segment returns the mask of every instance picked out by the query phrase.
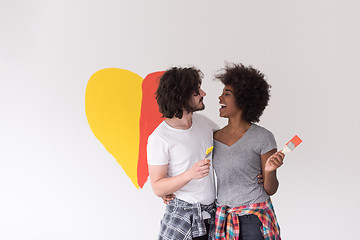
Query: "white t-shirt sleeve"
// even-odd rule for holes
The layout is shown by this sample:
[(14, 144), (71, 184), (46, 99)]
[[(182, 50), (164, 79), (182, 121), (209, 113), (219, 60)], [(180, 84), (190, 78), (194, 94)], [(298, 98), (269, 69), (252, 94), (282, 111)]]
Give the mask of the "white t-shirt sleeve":
[(148, 139), (147, 150), (147, 161), (149, 165), (165, 165), (169, 163), (169, 159), (168, 144), (162, 139), (159, 136), (155, 135), (150, 135)]

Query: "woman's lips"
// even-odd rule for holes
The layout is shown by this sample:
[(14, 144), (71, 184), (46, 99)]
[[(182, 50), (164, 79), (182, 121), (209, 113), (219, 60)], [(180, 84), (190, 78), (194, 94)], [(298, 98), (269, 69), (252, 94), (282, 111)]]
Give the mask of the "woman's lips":
[(220, 109), (219, 110), (220, 112), (226, 108), (226, 105), (221, 103), (220, 104)]

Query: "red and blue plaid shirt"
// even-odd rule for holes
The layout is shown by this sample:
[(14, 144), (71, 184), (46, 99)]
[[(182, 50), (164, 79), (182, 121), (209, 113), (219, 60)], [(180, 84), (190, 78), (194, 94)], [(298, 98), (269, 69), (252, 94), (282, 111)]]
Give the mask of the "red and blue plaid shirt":
[[(257, 216), (262, 223), (261, 231), (263, 235), (265, 240), (281, 240), (280, 235), (280, 230), (273, 207), (270, 198), (265, 202), (258, 203), (231, 208), (224, 206), (218, 206), (217, 208), (215, 222), (215, 239), (226, 240), (238, 240), (240, 233), (240, 229), (238, 216), (252, 214)], [(226, 230), (225, 227), (225, 220), (226, 222)]]

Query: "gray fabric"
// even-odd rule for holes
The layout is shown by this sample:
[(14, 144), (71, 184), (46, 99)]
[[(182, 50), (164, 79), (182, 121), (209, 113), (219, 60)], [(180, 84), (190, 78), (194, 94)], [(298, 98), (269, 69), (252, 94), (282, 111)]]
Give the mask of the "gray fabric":
[(272, 133), (266, 129), (253, 123), (246, 133), (237, 142), (230, 146), (214, 140), (213, 162), (213, 166), (215, 170), (217, 179), (217, 205), (226, 205), (230, 207), (235, 207), (250, 204), (264, 202), (268, 199), (269, 195), (265, 191), (261, 184), (258, 183), (257, 175), (261, 173), (261, 155), (266, 153), (276, 148), (276, 142)]
[(181, 200), (175, 197), (166, 207), (166, 211), (162, 220), (161, 221), (161, 229), (160, 234), (158, 240), (191, 240), (195, 237), (206, 235), (206, 229), (204, 221), (202, 217), (202, 211), (208, 212), (211, 216), (210, 222), (209, 239), (210, 240), (214, 239), (215, 225), (215, 204), (207, 205), (201, 205), (200, 203), (192, 204)]

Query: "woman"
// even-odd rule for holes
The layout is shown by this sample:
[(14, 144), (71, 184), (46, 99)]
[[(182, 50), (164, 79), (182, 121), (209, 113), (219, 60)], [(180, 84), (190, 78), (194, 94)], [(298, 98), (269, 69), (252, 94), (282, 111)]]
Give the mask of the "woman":
[[(228, 125), (214, 133), (213, 166), (217, 176), (217, 202), (216, 225), (216, 239), (240, 239), (244, 240), (273, 239), (280, 239), (279, 228), (271, 201), (270, 196), (276, 193), (279, 184), (276, 175), (276, 169), (282, 165), (284, 156), (282, 152), (277, 152), (275, 139), (272, 133), (266, 129), (255, 124), (259, 119), (268, 103), (270, 86), (264, 79), (264, 75), (254, 68), (240, 64), (225, 67), (225, 72), (215, 76), (225, 85), (222, 94), (219, 98), (221, 107), (220, 116), (228, 119)], [(263, 176), (263, 186), (259, 184), (257, 177), (261, 172)]]

